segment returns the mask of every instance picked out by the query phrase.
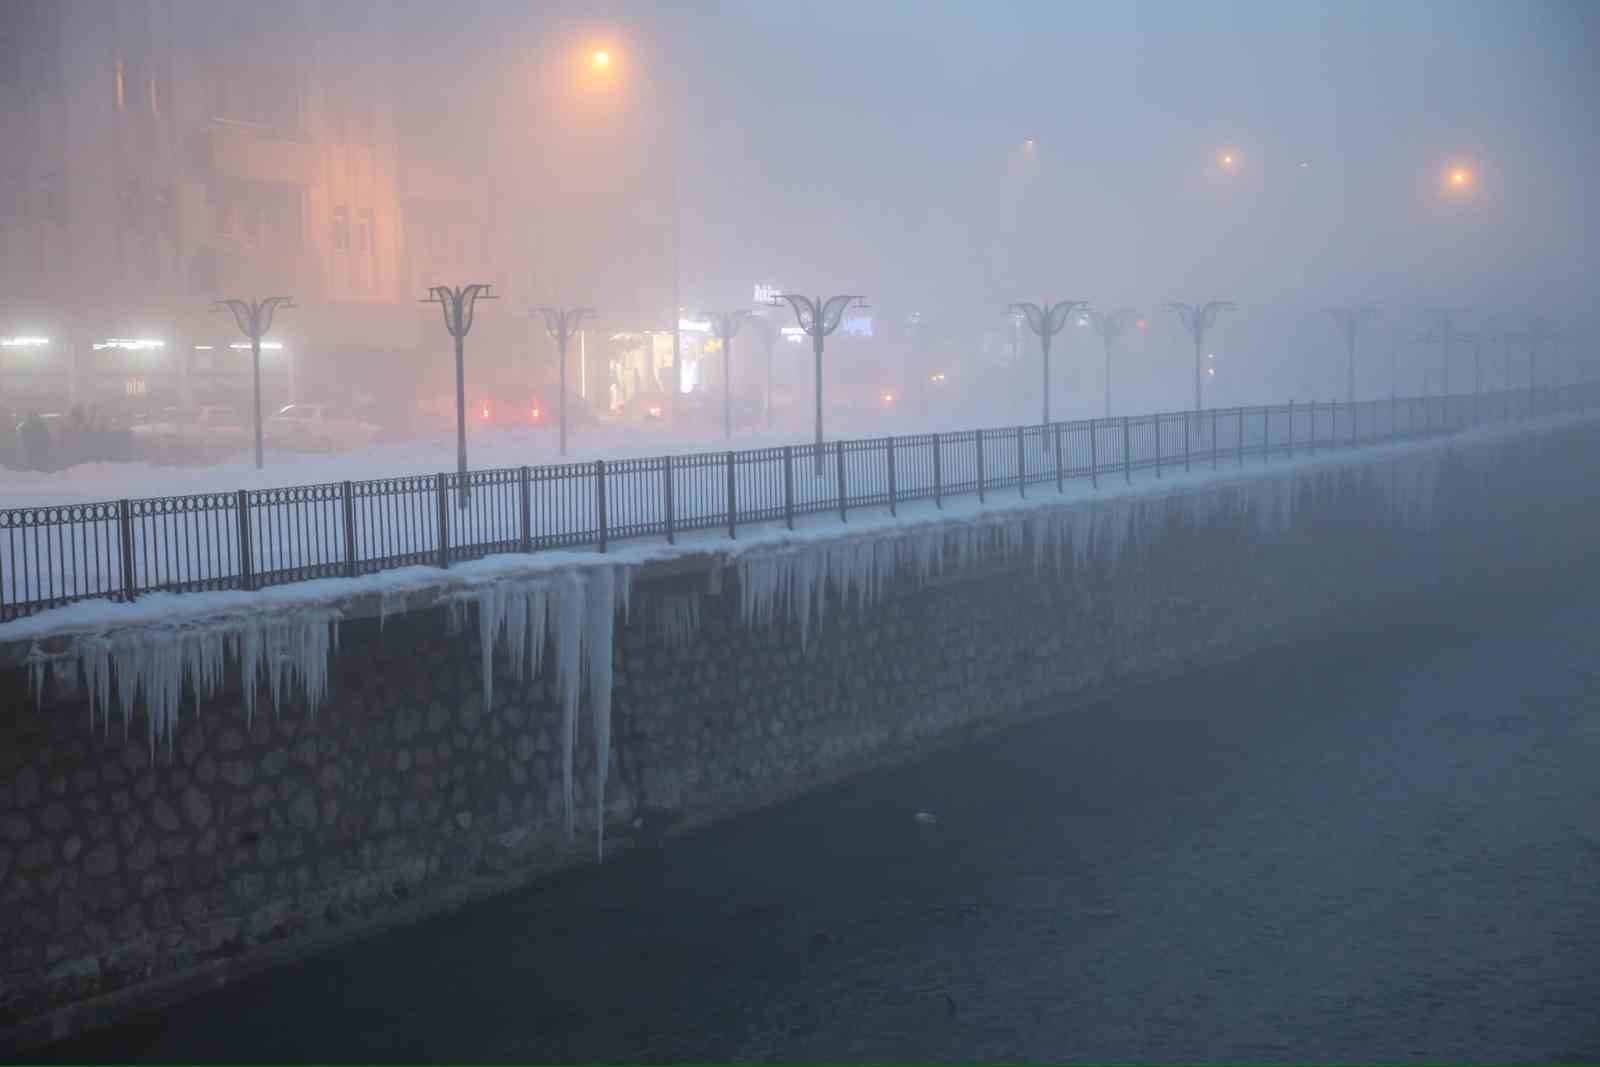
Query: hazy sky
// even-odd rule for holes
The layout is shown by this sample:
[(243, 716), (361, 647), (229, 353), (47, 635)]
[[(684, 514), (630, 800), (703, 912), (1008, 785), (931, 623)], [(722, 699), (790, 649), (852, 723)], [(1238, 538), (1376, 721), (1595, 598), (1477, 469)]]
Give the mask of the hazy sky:
[[(915, 310), (957, 331), (984, 327), (1008, 301), (1078, 298), (1150, 308), (1165, 300), (1237, 299), (1265, 337), (1282, 337), (1302, 310), (1350, 300), (1404, 306), (1535, 301), (1585, 316), (1593, 296), (1600, 228), (1590, 208), (1600, 149), (1591, 101), (1599, 98), (1600, 5), (1587, 2), (1040, 2), (902, 3), (879, 0), (617, 1), (569, 6), (470, 0), (441, 25), (433, 4), (410, 0), (409, 10), (389, 6), (396, 43), (450, 60), (420, 63), (410, 91), (439, 100), (500, 70), (516, 84), (490, 92), (502, 115), (481, 130), (493, 167), (524, 152), (539, 158), (544, 176), (524, 183), (532, 204), (528, 236), (569, 297), (617, 309), (665, 306), (670, 159), (677, 162), (685, 304), (718, 307), (745, 300), (757, 279), (809, 291), (863, 291), (886, 318)], [(582, 79), (582, 59), (595, 46), (612, 48), (623, 91), (603, 102)], [(1454, 164), (1471, 167), (1475, 187), (1467, 198), (1443, 196), (1442, 176)], [(1319, 310), (1306, 335), (1320, 345), (1335, 343)], [(1234, 174), (1217, 166), (1222, 151), (1238, 155)]]

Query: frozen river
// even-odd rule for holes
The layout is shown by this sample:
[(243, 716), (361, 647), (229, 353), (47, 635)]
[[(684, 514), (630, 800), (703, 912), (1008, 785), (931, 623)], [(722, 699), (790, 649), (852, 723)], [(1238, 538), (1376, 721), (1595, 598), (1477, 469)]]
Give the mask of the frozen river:
[(1087, 1060), (1102, 1061), (1600, 1061), (1600, 602), (1578, 590), (1493, 605), (1458, 605), (1448, 621), (1406, 622), (1162, 683), (845, 784), (753, 816), (338, 951), (50, 1051), (62, 1060), (235, 1061)]

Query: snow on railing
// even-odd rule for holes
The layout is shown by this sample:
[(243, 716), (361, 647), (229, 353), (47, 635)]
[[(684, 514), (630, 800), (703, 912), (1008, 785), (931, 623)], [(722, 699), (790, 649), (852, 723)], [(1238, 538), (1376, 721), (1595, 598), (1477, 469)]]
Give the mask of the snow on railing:
[(826, 444), (474, 471), (303, 486), (0, 510), (0, 623), (87, 598), (127, 600), (152, 591), (250, 590), (317, 578), (360, 575), (416, 564), (443, 566), (492, 554), (572, 547), (604, 551), (617, 541), (703, 530), (784, 521), (792, 528), (797, 515), (837, 512), (845, 522), (851, 510), (974, 494), (981, 500), (993, 493), (1107, 478), (1130, 479), (1134, 471), (1168, 471), (1452, 433), (1469, 426), (1587, 408), (1600, 401), (1594, 384), (1559, 390), (1519, 390), (1440, 397), (1220, 409), (834, 442)]

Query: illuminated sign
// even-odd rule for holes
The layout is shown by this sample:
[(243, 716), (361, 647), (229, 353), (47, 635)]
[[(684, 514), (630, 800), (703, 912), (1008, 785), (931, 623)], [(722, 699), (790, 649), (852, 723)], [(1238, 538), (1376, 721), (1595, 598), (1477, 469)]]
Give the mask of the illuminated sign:
[(782, 288), (772, 285), (757, 283), (754, 287), (754, 304), (759, 305), (769, 305), (781, 298)]

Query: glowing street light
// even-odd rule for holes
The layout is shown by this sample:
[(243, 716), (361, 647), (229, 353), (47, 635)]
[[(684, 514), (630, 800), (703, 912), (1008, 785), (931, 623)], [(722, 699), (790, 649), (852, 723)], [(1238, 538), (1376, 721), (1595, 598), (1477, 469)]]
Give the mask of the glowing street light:
[(611, 62), (611, 57), (608, 51), (601, 49), (594, 52), (591, 58), (592, 65), (597, 68), (608, 68)]

